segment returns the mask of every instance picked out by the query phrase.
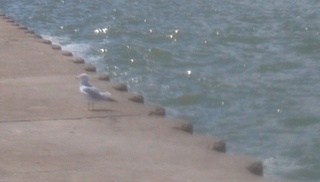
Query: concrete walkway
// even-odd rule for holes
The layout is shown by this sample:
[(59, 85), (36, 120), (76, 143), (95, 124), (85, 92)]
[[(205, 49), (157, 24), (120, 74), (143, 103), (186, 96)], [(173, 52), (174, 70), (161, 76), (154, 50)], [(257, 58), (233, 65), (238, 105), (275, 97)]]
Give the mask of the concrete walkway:
[[(75, 182), (84, 181), (97, 182), (106, 181), (111, 182), (140, 181), (153, 182), (174, 181), (178, 182), (195, 181), (257, 182), (268, 181), (262, 177), (262, 163), (258, 160), (247, 157), (230, 156), (225, 154), (225, 143), (217, 139), (201, 136), (192, 135), (192, 126), (183, 121), (165, 118), (163, 109), (159, 107), (143, 104), (143, 97), (135, 93), (125, 92), (127, 86), (106, 81), (108, 77), (94, 73), (94, 67), (82, 64), (83, 60), (74, 58), (70, 52), (61, 50), (59, 46), (52, 45), (50, 41), (44, 39), (9, 19), (4, 15), (0, 15), (0, 147), (0, 182), (12, 182), (17, 181), (30, 182), (57, 181)], [(87, 111), (86, 104), (79, 92), (77, 75), (86, 71), (90, 76), (91, 83), (103, 91), (108, 90), (118, 102), (103, 103), (95, 104), (96, 111)]]

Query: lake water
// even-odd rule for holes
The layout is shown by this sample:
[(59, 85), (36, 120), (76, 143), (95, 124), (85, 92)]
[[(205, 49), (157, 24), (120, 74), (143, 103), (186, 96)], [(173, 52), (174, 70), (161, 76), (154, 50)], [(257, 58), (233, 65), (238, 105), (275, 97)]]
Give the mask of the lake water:
[(112, 74), (113, 81), (127, 83), (131, 91), (137, 91), (143, 94), (147, 103), (154, 103), (165, 107), (168, 117), (185, 119), (193, 124), (196, 133), (212, 136), (225, 140), (227, 144), (227, 152), (231, 155), (251, 155), (263, 160), (266, 178), (286, 179), (293, 181), (320, 181), (320, 142), (319, 138), (320, 128), (320, 109), (319, 105), (320, 93), (320, 2), (315, 0), (238, 0), (199, 0), (193, 1), (179, 0), (119, 0), (115, 1), (107, 0), (48, 0), (22, 1), (0, 0), (0, 12), (8, 15), (21, 24), (68, 50), (97, 67), (99, 72)]

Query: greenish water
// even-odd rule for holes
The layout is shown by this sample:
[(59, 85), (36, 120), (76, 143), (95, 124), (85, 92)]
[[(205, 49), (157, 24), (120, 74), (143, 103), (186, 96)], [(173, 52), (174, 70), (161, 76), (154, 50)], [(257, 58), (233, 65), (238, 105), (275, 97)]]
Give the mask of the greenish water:
[(266, 177), (296, 181), (320, 181), (320, 157), (319, 153), (320, 113), (319, 104), (320, 92), (320, 50), (320, 2), (313, 0), (284, 0), (276, 1), (248, 0), (234, 1), (228, 0), (178, 1), (160, 0), (148, 1), (138, 0), (134, 1), (124, 0), (113, 1), (103, 0), (64, 0), (56, 1), (52, 0), (18, 1), (0, 0), (0, 12), (6, 14), (30, 29), (84, 58), (89, 62), (97, 66), (98, 71), (112, 74), (114, 81), (127, 83), (132, 91), (139, 91), (145, 96), (146, 102), (159, 104), (166, 108), (169, 117), (186, 119), (194, 125), (195, 132), (220, 138), (227, 141), (228, 153), (239, 155), (252, 155), (264, 160)]

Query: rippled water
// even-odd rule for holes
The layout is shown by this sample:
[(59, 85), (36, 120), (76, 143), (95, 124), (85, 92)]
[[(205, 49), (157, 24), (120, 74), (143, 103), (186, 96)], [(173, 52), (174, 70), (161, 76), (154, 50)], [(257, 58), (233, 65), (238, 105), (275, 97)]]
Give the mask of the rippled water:
[(160, 0), (149, 1), (143, 0), (119, 0), (115, 1), (103, 0), (59, 0), (16, 1), (0, 0), (0, 12), (4, 13), (43, 36), (84, 58), (98, 67), (98, 71), (112, 74), (114, 81), (127, 83), (132, 91), (140, 91), (145, 97), (147, 102), (159, 104), (165, 107), (169, 116), (189, 120), (194, 126), (195, 132), (220, 138), (227, 141), (228, 154), (252, 155), (264, 160), (266, 177), (302, 181), (318, 181), (320, 177), (320, 157), (319, 153), (320, 113), (319, 104), (320, 92), (320, 62), (320, 2), (313, 0), (282, 0), (278, 1), (246, 0), (235, 1), (227, 0), (178, 1)]

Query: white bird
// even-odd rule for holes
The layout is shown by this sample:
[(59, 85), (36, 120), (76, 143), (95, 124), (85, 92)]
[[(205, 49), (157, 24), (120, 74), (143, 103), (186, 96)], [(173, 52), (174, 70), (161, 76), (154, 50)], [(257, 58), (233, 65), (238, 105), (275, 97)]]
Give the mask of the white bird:
[(85, 73), (83, 73), (78, 76), (78, 77), (80, 80), (80, 92), (84, 95), (88, 102), (88, 107), (87, 105), (88, 110), (94, 110), (94, 102), (97, 101), (112, 101), (116, 102), (117, 101), (112, 98), (111, 99), (111, 94), (108, 92), (101, 92), (95, 87), (89, 84), (89, 78), (87, 74)]

